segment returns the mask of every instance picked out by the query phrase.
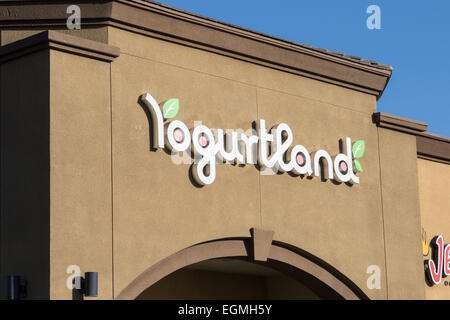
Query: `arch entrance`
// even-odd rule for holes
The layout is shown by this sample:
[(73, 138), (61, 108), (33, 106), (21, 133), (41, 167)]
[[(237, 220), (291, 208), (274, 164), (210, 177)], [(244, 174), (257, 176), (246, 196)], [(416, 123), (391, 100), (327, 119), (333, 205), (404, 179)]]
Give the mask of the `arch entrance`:
[(251, 229), (251, 237), (222, 239), (201, 243), (182, 250), (164, 259), (147, 269), (126, 287), (116, 299), (228, 299), (232, 300), (245, 299), (368, 299), (366, 295), (349, 279), (325, 262), (298, 248), (280, 242), (272, 241), (273, 231)]

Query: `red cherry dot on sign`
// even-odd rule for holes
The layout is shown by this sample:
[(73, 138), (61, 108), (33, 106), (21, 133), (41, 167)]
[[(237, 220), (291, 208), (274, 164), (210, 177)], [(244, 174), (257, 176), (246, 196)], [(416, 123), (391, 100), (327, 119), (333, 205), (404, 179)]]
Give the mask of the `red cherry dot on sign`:
[(348, 169), (348, 167), (346, 163), (347, 162), (341, 161), (339, 165), (341, 172), (346, 172)]
[(174, 133), (173, 133), (175, 141), (178, 143), (179, 143), (183, 142), (184, 138), (184, 135), (181, 129), (177, 128), (178, 129), (175, 129)]
[(199, 137), (199, 142), (200, 146), (205, 147), (208, 145), (208, 141), (206, 137), (202, 135), (202, 136)]
[(303, 155), (301, 154), (297, 154), (296, 159), (296, 161), (299, 165), (303, 165), (305, 160)]

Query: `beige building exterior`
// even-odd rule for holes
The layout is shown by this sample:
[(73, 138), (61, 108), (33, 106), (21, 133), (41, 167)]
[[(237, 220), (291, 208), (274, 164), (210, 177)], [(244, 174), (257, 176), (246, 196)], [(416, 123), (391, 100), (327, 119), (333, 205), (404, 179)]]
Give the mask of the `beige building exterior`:
[[(6, 298), (5, 277), (16, 274), (27, 281), (27, 299), (73, 299), (68, 283), (76, 270), (98, 272), (98, 297), (94, 299), (449, 299), (450, 289), (443, 278), (440, 284), (428, 285), (425, 266), (438, 249), (432, 246), (434, 236), (450, 239), (450, 138), (429, 134), (424, 123), (377, 112), (377, 104), (393, 72), (389, 66), (286, 41), (152, 2), (136, 0), (94, 1), (71, 1), (81, 8), (81, 29), (67, 29), (67, 2), (6, 1), (0, 5), (1, 204), (0, 229), (1, 298)], [(217, 164), (215, 182), (200, 187), (192, 174), (194, 158), (179, 165), (167, 150), (156, 150), (153, 131), (157, 124), (142, 96), (149, 92), (162, 107), (168, 99), (179, 98), (179, 109), (175, 118), (193, 130), (199, 123), (211, 128), (250, 129), (264, 119), (268, 128), (285, 122), (292, 130), (293, 145), (300, 144), (312, 151), (326, 150), (333, 158), (341, 152), (339, 140), (364, 141), (364, 156), (357, 157), (363, 172), (354, 171), (360, 182), (352, 184), (319, 177), (270, 172), (257, 165)], [(326, 165), (320, 172), (326, 176)]]

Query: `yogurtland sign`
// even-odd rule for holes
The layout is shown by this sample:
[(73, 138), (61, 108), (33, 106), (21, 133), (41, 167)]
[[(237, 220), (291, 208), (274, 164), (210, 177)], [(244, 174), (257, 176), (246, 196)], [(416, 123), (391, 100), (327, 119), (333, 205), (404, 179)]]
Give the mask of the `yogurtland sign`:
[(212, 184), (216, 178), (216, 164), (222, 164), (226, 163), (243, 165), (248, 164), (258, 165), (262, 168), (267, 168), (280, 172), (289, 172), (295, 175), (304, 175), (312, 177), (320, 177), (320, 169), (323, 169), (323, 178), (351, 184), (361, 182), (355, 173), (358, 171), (362, 172), (362, 166), (358, 159), (362, 157), (365, 151), (365, 145), (363, 140), (356, 141), (353, 145), (349, 136), (345, 140), (345, 152), (337, 154), (333, 159), (327, 151), (321, 149), (311, 153), (302, 144), (293, 145), (293, 132), (287, 123), (281, 123), (267, 131), (266, 122), (262, 119), (256, 123), (256, 133), (249, 135), (232, 130), (225, 135), (223, 129), (211, 129), (204, 125), (197, 125), (191, 131), (182, 121), (173, 120), (165, 124), (165, 120), (173, 119), (179, 111), (179, 100), (175, 98), (162, 103), (162, 108), (150, 94), (146, 93), (140, 97), (140, 101), (147, 107), (151, 115), (151, 128), (153, 148), (165, 148), (173, 153), (178, 153), (190, 150), (194, 158), (192, 173), (195, 182), (201, 185)]

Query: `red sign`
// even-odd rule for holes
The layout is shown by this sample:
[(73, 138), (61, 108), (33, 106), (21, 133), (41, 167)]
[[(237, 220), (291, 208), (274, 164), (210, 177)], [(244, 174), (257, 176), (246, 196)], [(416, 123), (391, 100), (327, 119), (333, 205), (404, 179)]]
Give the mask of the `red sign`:
[(432, 259), (426, 260), (426, 274), (428, 282), (431, 286), (440, 284), (443, 278), (450, 275), (450, 265), (449, 267), (450, 259), (450, 244), (444, 245), (444, 241), (442, 235), (438, 235), (431, 241), (432, 251)]

